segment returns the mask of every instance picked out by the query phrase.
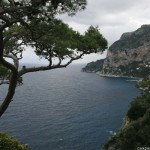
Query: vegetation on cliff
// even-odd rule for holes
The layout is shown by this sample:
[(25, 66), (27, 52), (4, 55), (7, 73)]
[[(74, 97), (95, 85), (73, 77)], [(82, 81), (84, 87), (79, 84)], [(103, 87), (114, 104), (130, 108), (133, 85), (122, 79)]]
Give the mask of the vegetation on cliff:
[(0, 133), (0, 150), (29, 150), (29, 148), (28, 148), (24, 145), (19, 142), (15, 139), (9, 136), (4, 133)]
[(149, 147), (150, 145), (150, 102), (150, 80), (145, 80), (141, 82), (139, 82), (138, 86), (143, 88), (144, 89), (146, 88), (147, 90), (140, 96), (134, 99), (135, 100), (131, 102), (131, 106), (127, 113), (125, 125), (121, 128), (117, 134), (110, 138), (110, 140), (105, 144), (103, 149), (106, 150), (137, 150), (137, 147)]
[(118, 67), (117, 67), (116, 71), (117, 69), (118, 74), (122, 74), (124, 76), (128, 76), (139, 77), (144, 78), (149, 76), (150, 74), (150, 67), (149, 67), (150, 65), (142, 65), (142, 64), (141, 60), (140, 62), (136, 61), (134, 61), (130, 63), (129, 64), (124, 66), (125, 65), (121, 65)]

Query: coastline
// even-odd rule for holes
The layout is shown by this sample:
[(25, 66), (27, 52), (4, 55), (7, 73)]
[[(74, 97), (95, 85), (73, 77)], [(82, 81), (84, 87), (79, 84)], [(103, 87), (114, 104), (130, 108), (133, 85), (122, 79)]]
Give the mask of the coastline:
[(99, 72), (91, 71), (86, 71), (80, 70), (83, 72), (90, 73), (94, 73), (98, 75), (99, 76), (104, 77), (117, 78), (127, 78), (134, 79), (139, 81), (143, 79), (139, 77), (130, 76), (118, 75), (108, 74), (104, 74), (98, 71)]
[(139, 81), (141, 81), (143, 78), (131, 76), (115, 75), (111, 74), (104, 74), (99, 72), (91, 71), (86, 71), (80, 70), (83, 72), (90, 73), (94, 73), (98, 75), (98, 76), (112, 78), (127, 78)]
[(102, 77), (107, 77), (120, 78), (127, 78), (136, 79), (140, 80), (140, 78), (131, 76), (127, 76), (119, 75), (105, 74), (103, 74), (96, 72), (96, 74)]

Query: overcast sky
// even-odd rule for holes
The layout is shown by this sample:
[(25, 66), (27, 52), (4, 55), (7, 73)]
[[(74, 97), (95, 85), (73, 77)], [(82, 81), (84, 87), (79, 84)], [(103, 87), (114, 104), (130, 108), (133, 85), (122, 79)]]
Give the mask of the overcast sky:
[[(97, 26), (98, 25), (100, 29), (100, 31), (108, 41), (109, 45), (110, 45), (115, 41), (119, 39), (122, 34), (122, 33), (127, 32), (133, 31), (140, 27), (141, 25), (146, 24), (150, 24), (150, 0), (87, 0), (88, 4), (85, 10), (78, 13), (75, 16), (71, 17), (64, 15), (60, 16), (60, 17), (64, 22), (68, 24), (74, 29), (82, 33), (91, 25)], [(105, 53), (101, 56), (100, 54), (96, 55), (85, 56), (82, 60), (79, 60), (75, 62), (77, 63), (87, 63), (105, 57), (106, 53)], [(32, 58), (33, 61), (36, 61), (36, 58)], [(28, 56), (29, 58), (29, 53)]]

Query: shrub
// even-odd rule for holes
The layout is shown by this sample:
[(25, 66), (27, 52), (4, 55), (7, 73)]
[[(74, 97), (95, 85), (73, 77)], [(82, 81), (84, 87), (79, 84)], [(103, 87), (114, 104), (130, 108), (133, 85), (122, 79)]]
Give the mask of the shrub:
[(127, 116), (132, 120), (136, 120), (144, 115), (148, 108), (150, 108), (150, 94), (145, 94), (141, 96), (136, 98), (131, 104), (131, 106), (127, 113)]
[(0, 133), (0, 150), (29, 150), (29, 148), (28, 148), (24, 145), (19, 142), (15, 139), (9, 136), (4, 133)]

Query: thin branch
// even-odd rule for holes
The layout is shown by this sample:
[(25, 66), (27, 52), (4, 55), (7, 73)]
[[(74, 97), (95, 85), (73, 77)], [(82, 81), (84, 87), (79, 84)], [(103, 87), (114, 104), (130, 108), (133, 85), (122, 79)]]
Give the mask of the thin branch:
[(62, 60), (60, 59), (62, 58), (59, 58), (59, 62), (58, 62), (57, 66), (61, 65)]
[(78, 56), (74, 58), (73, 57), (69, 57), (71, 58), (70, 61), (69, 61), (65, 64), (64, 65), (60, 65), (61, 69), (62, 67), (66, 67), (74, 61), (79, 59), (80, 58), (85, 54), (83, 53)]

